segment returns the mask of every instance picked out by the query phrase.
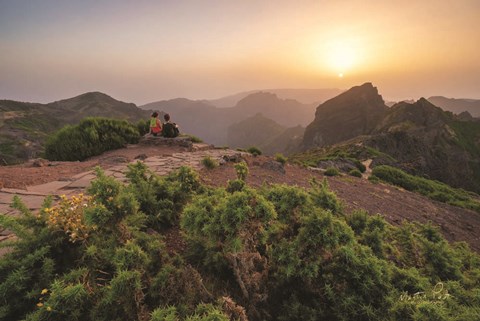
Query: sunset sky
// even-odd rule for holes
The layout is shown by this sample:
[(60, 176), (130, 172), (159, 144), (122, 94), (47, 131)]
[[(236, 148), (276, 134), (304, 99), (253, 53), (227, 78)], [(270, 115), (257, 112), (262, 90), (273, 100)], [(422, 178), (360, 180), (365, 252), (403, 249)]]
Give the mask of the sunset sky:
[(345, 88), (371, 81), (387, 101), (441, 95), (449, 97), (480, 99), (480, 0), (327, 1), (279, 0), (266, 1), (234, 0), (147, 1), (107, 0), (28, 0), (0, 0), (0, 99), (46, 102), (67, 98), (89, 91), (101, 91), (121, 100), (141, 104), (158, 100), (180, 97), (195, 99), (211, 99), (247, 90), (275, 88)]

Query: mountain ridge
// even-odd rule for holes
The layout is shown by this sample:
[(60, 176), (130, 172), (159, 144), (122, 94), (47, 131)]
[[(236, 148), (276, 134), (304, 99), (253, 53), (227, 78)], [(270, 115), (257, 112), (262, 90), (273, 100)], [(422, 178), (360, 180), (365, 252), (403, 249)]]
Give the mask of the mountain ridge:
[[(480, 135), (480, 123), (458, 118), (451, 113), (445, 111), (423, 98), (413, 103), (401, 102), (387, 108), (376, 88), (369, 82), (361, 86), (357, 86), (317, 107), (315, 119), (307, 128), (304, 136), (302, 149), (305, 150), (316, 147), (323, 147), (353, 140), (352, 144), (363, 144), (393, 157), (396, 161), (387, 163), (401, 168), (409, 173), (439, 180), (455, 187), (460, 187), (479, 192), (480, 188)], [(373, 165), (381, 164), (374, 161)]]
[(135, 122), (141, 119), (148, 119), (150, 112), (139, 108), (134, 104), (122, 102), (106, 94), (99, 92), (89, 92), (73, 97), (45, 104), (37, 103), (27, 103), (8, 100), (0, 100), (0, 163), (4, 165), (25, 161), (38, 156), (42, 151), (48, 135), (66, 125), (74, 124), (86, 117), (104, 117), (129, 120)]

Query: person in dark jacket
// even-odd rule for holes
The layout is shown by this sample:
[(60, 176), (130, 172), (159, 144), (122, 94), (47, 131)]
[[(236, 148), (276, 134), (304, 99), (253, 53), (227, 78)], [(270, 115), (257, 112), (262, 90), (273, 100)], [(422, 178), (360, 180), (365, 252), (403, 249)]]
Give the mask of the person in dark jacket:
[(170, 120), (170, 116), (169, 114), (165, 114), (164, 117), (165, 122), (163, 124), (162, 135), (163, 137), (172, 138), (177, 137), (179, 134), (179, 129), (176, 123), (172, 123)]

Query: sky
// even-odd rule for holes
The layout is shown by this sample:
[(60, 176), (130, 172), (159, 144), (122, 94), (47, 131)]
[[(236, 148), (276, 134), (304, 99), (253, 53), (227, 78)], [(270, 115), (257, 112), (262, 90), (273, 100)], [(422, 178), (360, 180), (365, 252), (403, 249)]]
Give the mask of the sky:
[(371, 81), (386, 100), (416, 99), (436, 95), (458, 98), (480, 98), (480, 0), (404, 0), (400, 1), (354, 0), (256, 0), (149, 0), (0, 0), (0, 98), (45, 103), (78, 95), (90, 91), (101, 91), (117, 99), (138, 104), (180, 97), (195, 99), (212, 99), (249, 90), (276, 88), (334, 88), (345, 89)]

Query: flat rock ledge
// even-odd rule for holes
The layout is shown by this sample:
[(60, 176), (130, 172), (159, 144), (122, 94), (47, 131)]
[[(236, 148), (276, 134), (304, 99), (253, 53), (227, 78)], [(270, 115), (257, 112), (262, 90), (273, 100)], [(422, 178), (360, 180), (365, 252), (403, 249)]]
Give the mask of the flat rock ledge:
[(147, 134), (141, 138), (138, 144), (148, 146), (157, 146), (161, 145), (172, 146), (177, 146), (184, 147), (191, 151), (194, 150), (194, 144), (190, 137), (185, 137), (165, 138), (165, 137), (149, 135)]

